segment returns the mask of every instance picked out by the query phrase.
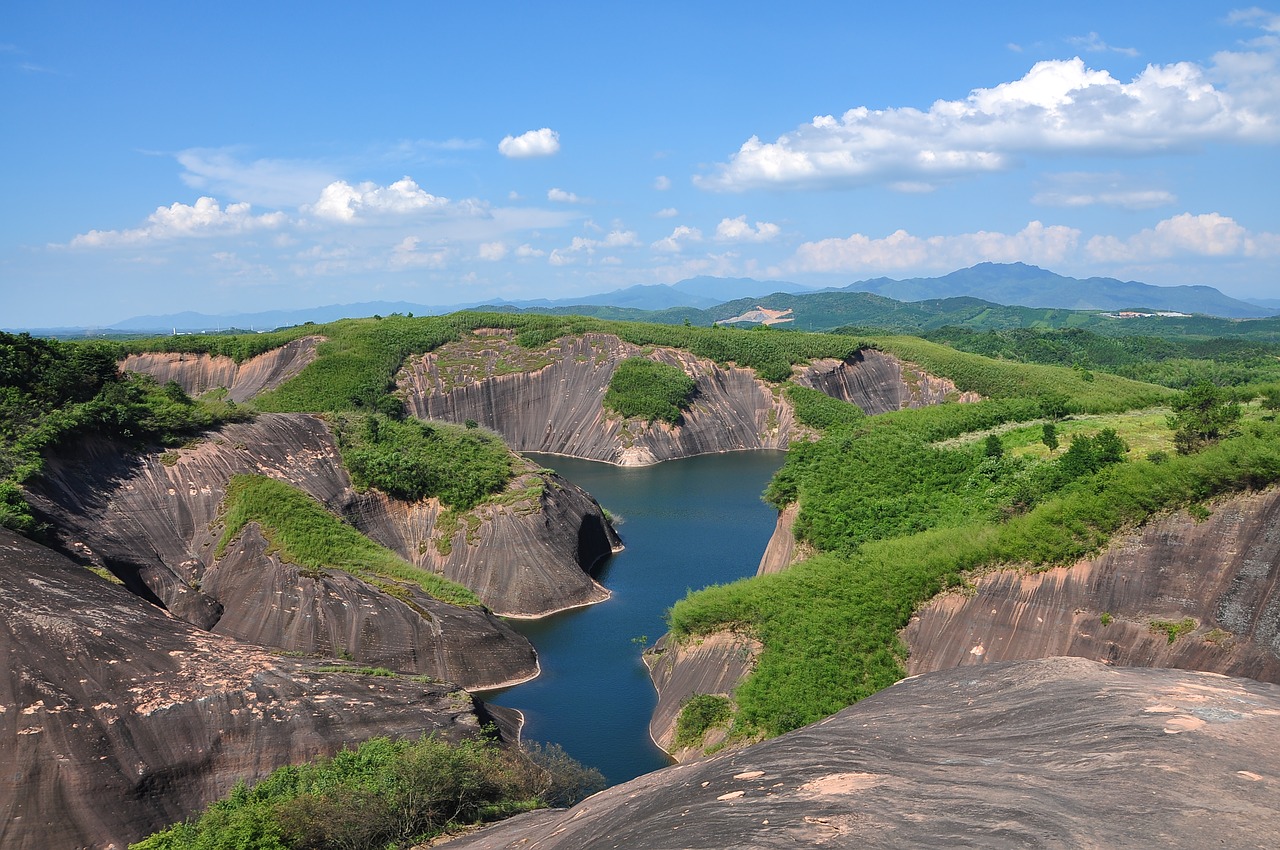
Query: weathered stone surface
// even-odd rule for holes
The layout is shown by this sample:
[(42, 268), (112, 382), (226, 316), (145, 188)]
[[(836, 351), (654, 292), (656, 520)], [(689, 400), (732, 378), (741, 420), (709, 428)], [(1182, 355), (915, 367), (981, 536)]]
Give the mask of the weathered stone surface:
[[(726, 368), (682, 350), (638, 347), (611, 335), (591, 334), (559, 340), (546, 352), (529, 353), (501, 333), (488, 333), (452, 343), (407, 363), (398, 380), (408, 409), (414, 416), (462, 423), (469, 418), (499, 432), (515, 450), (545, 452), (628, 465), (645, 465), (679, 457), (740, 450), (785, 448), (795, 432), (794, 416), (784, 398), (748, 369)], [(606, 412), (601, 403), (614, 369), (621, 360), (642, 355), (680, 368), (696, 380), (696, 394), (679, 427), (625, 420)]]
[(196, 396), (220, 387), (228, 390), (227, 398), (238, 403), (244, 402), (269, 389), (273, 389), (296, 375), (316, 357), (315, 346), (325, 338), (308, 335), (238, 364), (230, 357), (188, 353), (146, 353), (129, 355), (120, 363), (122, 370), (152, 375), (160, 382), (175, 381), (190, 395)]
[(1080, 659), (1050, 659), (946, 671), (906, 680), (826, 720), (759, 745), (658, 771), (602, 792), (569, 810), (505, 822), (449, 845), (457, 850), (594, 850), (621, 848), (883, 848), (964, 847), (1001, 848), (1261, 848), (1280, 844), (1280, 757), (1274, 745), (1280, 732), (1280, 688), (1274, 685), (1185, 671), (1113, 668)]
[[(200, 630), (165, 613), (50, 550), (0, 528), (0, 765), (0, 845), (9, 850), (47, 850), (51, 848), (121, 848), (225, 795), (239, 778), (258, 779), (281, 765), (313, 759), (374, 736), (411, 737), (435, 733), (452, 740), (472, 735), (495, 716), (450, 684), (319, 671), (320, 662), (286, 658), (239, 641)], [(516, 721), (507, 710), (493, 709), (509, 736)]]
[[(1102, 556), (1067, 567), (1031, 574), (1005, 570), (975, 577), (973, 592), (940, 596), (919, 610), (904, 635), (910, 649), (908, 668), (912, 674), (951, 667), (1056, 655), (1077, 656), (1119, 665), (1171, 667), (1209, 671), (1280, 683), (1280, 489), (1221, 501), (1208, 519), (1198, 523), (1184, 512), (1159, 520), (1114, 542)], [(1153, 630), (1152, 620), (1179, 623), (1190, 617), (1195, 629), (1171, 642), (1166, 632)]]
[(659, 698), (650, 719), (649, 732), (655, 743), (679, 761), (699, 757), (705, 748), (721, 743), (726, 738), (722, 730), (710, 730), (699, 747), (675, 748), (676, 724), (685, 699), (696, 694), (730, 695), (742, 678), (752, 670), (761, 648), (759, 641), (730, 632), (720, 632), (691, 640), (684, 645), (675, 643), (665, 634), (643, 656)]
[(254, 422), (228, 425), (194, 446), (170, 453), (133, 455), (102, 441), (86, 441), (78, 450), (50, 460), (41, 479), (29, 488), (33, 505), (58, 528), (65, 550), (117, 572), (134, 590), (198, 626), (292, 651), (346, 654), (361, 662), (432, 675), (478, 689), (526, 679), (536, 673), (536, 660), (528, 642), (487, 611), (446, 605), (414, 592), (404, 601), (338, 572), (309, 577), (266, 553), (259, 539), (249, 533), (219, 562), (212, 556), (222, 529), (217, 513), (230, 477), (241, 472), (267, 475), (295, 485), (413, 563), (473, 587), (491, 608), (528, 615), (595, 601), (608, 595), (585, 571), (611, 551), (612, 534), (593, 499), (555, 476), (524, 474), (515, 483), (521, 500), (482, 508), (469, 542), (465, 522), (447, 556), (439, 554), (432, 536), (439, 506), (432, 501), (412, 504), (353, 490), (324, 421), (314, 416), (260, 415)]
[(867, 349), (845, 360), (827, 359), (813, 361), (796, 375), (795, 382), (856, 405), (869, 415), (909, 408), (916, 408), (949, 401), (972, 402), (981, 399), (976, 393), (959, 391), (950, 380), (934, 376), (887, 353)]

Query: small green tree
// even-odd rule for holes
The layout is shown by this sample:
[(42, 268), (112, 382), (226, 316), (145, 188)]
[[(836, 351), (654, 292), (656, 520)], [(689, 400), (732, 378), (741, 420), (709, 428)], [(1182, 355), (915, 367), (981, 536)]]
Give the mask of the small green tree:
[(1171, 405), (1174, 412), (1168, 419), (1168, 426), (1174, 430), (1174, 444), (1179, 454), (1191, 454), (1204, 448), (1227, 435), (1242, 415), (1241, 406), (1222, 389), (1206, 381), (1202, 381), (1174, 398)]
[(1047, 422), (1043, 424), (1041, 441), (1048, 449), (1052, 453), (1060, 446), (1056, 430), (1056, 425), (1052, 422)]
[(1003, 456), (1004, 452), (1003, 446), (999, 437), (995, 434), (990, 434), (986, 439), (984, 446), (984, 453), (986, 457), (997, 458)]

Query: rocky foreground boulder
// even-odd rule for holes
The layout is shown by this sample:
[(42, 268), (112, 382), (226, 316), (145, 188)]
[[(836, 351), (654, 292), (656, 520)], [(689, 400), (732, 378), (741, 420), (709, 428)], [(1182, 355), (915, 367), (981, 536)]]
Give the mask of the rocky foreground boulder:
[(419, 678), (360, 675), (333, 661), (294, 659), (193, 627), (49, 549), (0, 528), (0, 792), (0, 846), (8, 850), (49, 850), (53, 848), (122, 848), (224, 796), (239, 779), (257, 780), (279, 766), (322, 757), (375, 736), (412, 737), (435, 733), (453, 741), (477, 734), (484, 723), (495, 722), (512, 737), (519, 719), (500, 709), (486, 709), (454, 685)]
[(910, 848), (975, 847), (990, 848), (1260, 848), (1280, 845), (1280, 686), (1177, 670), (1115, 668), (1082, 659), (1057, 658), (950, 670), (907, 679), (828, 719), (756, 746), (665, 769), (601, 792), (569, 810), (541, 812), (506, 821), (448, 846), (461, 850), (602, 850), (606, 848)]

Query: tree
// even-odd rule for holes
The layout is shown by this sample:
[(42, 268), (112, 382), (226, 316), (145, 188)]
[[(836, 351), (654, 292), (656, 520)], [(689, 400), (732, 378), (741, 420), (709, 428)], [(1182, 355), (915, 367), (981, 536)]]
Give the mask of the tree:
[(1039, 399), (1042, 415), (1055, 422), (1068, 416), (1070, 399), (1067, 395), (1054, 391), (1049, 391), (1040, 395)]
[(1004, 452), (1003, 445), (998, 435), (994, 434), (990, 434), (986, 439), (984, 447), (985, 457), (996, 458), (1003, 456)]
[(1189, 454), (1200, 450), (1228, 435), (1233, 425), (1240, 419), (1242, 412), (1239, 404), (1222, 389), (1206, 381), (1202, 381), (1176, 397), (1171, 404), (1174, 413), (1168, 418), (1168, 426), (1174, 430), (1174, 444), (1179, 454)]
[(1059, 446), (1059, 442), (1056, 431), (1056, 425), (1052, 422), (1043, 423), (1041, 442), (1049, 449), (1050, 453), (1054, 452)]

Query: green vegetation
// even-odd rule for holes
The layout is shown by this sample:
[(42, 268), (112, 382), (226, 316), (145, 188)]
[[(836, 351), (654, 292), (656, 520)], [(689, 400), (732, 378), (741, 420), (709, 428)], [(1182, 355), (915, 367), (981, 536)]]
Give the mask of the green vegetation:
[(400, 421), (381, 414), (370, 413), (359, 416), (339, 414), (331, 417), (340, 452), (356, 486), (360, 488), (375, 487), (398, 498), (413, 501), (435, 497), (447, 506), (465, 511), (504, 489), (513, 475), (513, 456), (500, 438), (484, 430), (438, 422), (428, 423), (417, 420)]
[(791, 384), (786, 387), (786, 395), (791, 403), (797, 419), (801, 424), (821, 430), (840, 425), (853, 425), (866, 417), (863, 411), (855, 405), (834, 398), (818, 390)]
[(239, 475), (231, 479), (221, 511), (225, 527), (214, 556), (221, 557), (227, 547), (249, 523), (257, 523), (271, 548), (282, 560), (310, 570), (337, 569), (356, 575), (396, 596), (397, 587), (393, 582), (408, 582), (440, 601), (461, 605), (480, 605), (478, 597), (468, 589), (437, 575), (420, 570), (339, 520), (308, 495), (283, 482), (263, 476)]
[(625, 418), (640, 418), (651, 422), (661, 420), (673, 425), (680, 424), (683, 410), (688, 409), (696, 387), (695, 381), (678, 367), (641, 357), (634, 357), (621, 361), (614, 370), (603, 400), (604, 407)]
[(138, 444), (178, 445), (199, 431), (225, 420), (245, 415), (229, 403), (192, 401), (175, 382), (161, 386), (147, 376), (121, 374), (116, 367), (116, 346), (102, 342), (80, 344), (54, 341), (0, 332), (0, 525), (31, 535), (39, 530), (19, 486), (43, 469), (43, 455), (73, 436), (91, 433)]
[(569, 805), (603, 787), (602, 775), (572, 760), (557, 747), (503, 748), (489, 740), (469, 740), (454, 745), (429, 736), (415, 741), (394, 741), (380, 737), (316, 763), (279, 768), (257, 785), (238, 784), (228, 797), (211, 805), (198, 819), (173, 826), (131, 846), (132, 850), (384, 850), (404, 848), (460, 827), (501, 818), (540, 807)]
[(708, 694), (696, 694), (686, 699), (677, 718), (675, 738), (673, 744), (677, 749), (698, 746), (703, 742), (706, 732), (713, 728), (727, 726), (733, 718), (733, 708), (731, 700), (727, 696)]
[(1068, 563), (1098, 551), (1116, 531), (1143, 522), (1154, 514), (1228, 492), (1280, 481), (1280, 429), (1271, 423), (1258, 423), (1196, 455), (1171, 457), (1161, 465), (1143, 461), (1119, 462), (1065, 486), (1032, 509), (999, 523), (969, 516), (963, 503), (950, 512), (925, 503), (921, 514), (931, 528), (915, 532), (910, 516), (877, 523), (871, 515), (850, 524), (852, 539), (844, 537), (844, 514), (801, 498), (801, 514), (811, 511), (806, 537), (831, 550), (776, 574), (766, 575), (692, 593), (670, 610), (669, 623), (675, 640), (730, 628), (753, 635), (764, 644), (755, 672), (737, 688), (735, 727), (745, 734), (780, 734), (830, 714), (901, 679), (903, 648), (897, 636), (917, 606), (945, 588), (958, 585), (965, 571), (1004, 564), (1028, 564), (1039, 568)]
[(1197, 451), (1227, 435), (1232, 427), (1240, 420), (1242, 413), (1241, 406), (1220, 389), (1203, 381), (1176, 397), (1170, 404), (1174, 412), (1170, 417), (1168, 425), (1175, 432), (1174, 443), (1179, 453), (1185, 454)]
[(1178, 638), (1195, 630), (1197, 623), (1193, 618), (1188, 617), (1178, 621), (1157, 619), (1150, 621), (1149, 625), (1152, 631), (1166, 634), (1169, 644), (1173, 644)]

